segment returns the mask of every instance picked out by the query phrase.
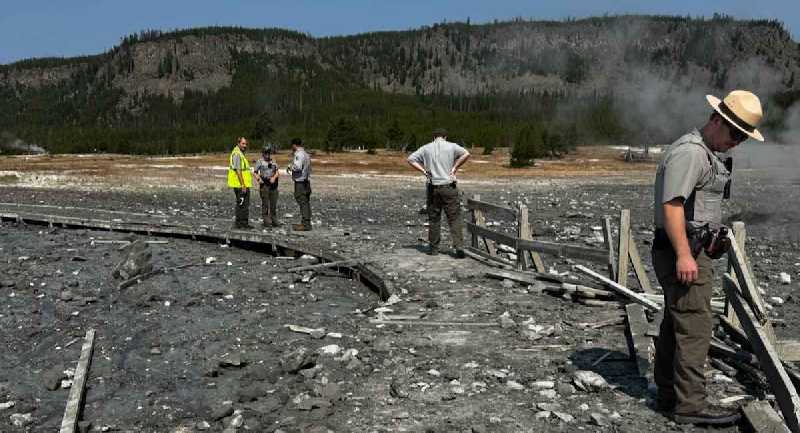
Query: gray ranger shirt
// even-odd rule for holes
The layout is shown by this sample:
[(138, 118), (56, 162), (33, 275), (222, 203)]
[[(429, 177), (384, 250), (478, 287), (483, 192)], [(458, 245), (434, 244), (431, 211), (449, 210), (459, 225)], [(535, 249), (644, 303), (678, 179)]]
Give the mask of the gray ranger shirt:
[(275, 173), (278, 169), (277, 165), (271, 160), (266, 162), (263, 158), (259, 158), (256, 163), (253, 170), (255, 174), (259, 176), (269, 187), (271, 189), (278, 189), (278, 179), (272, 184), (268, 184), (269, 180)]
[(465, 149), (456, 143), (449, 142), (442, 138), (436, 138), (434, 141), (423, 146), (411, 154), (408, 158), (408, 162), (416, 162), (423, 166), (431, 175), (431, 183), (436, 186), (449, 184), (454, 182), (456, 179), (450, 176), (450, 172), (454, 165), (456, 160), (468, 152)]
[(295, 182), (308, 181), (311, 173), (311, 162), (309, 154), (302, 147), (295, 150), (293, 162), (291, 168), (292, 174), (292, 178)]
[(656, 228), (664, 228), (664, 204), (676, 198), (684, 198), (684, 209), (687, 220), (701, 222), (721, 222), (721, 202), (724, 186), (730, 175), (721, 160), (705, 144), (699, 131), (695, 129), (677, 140), (667, 148), (657, 170), (654, 194), (654, 224)]

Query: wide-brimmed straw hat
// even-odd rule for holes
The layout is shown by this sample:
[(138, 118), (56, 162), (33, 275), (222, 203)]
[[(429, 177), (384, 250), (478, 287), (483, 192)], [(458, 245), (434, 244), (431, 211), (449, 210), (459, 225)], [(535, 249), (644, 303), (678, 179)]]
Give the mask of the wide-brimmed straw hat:
[(764, 137), (756, 128), (763, 117), (762, 107), (759, 98), (751, 92), (742, 90), (733, 90), (722, 100), (712, 95), (706, 95), (706, 99), (713, 108), (718, 113), (730, 123), (749, 136), (759, 141), (764, 141)]

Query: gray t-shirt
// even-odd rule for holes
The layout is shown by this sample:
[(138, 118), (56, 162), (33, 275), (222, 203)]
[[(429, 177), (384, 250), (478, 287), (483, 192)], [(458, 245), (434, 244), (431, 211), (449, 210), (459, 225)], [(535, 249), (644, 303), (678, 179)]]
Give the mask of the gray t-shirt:
[(703, 147), (707, 148), (699, 131), (696, 129), (681, 137), (668, 147), (657, 169), (654, 194), (654, 224), (656, 228), (664, 228), (664, 204), (676, 198), (683, 198), (685, 203), (695, 189), (709, 182), (713, 176), (708, 154)]
[(295, 182), (299, 182), (309, 180), (311, 172), (311, 160), (309, 154), (302, 148), (298, 148), (295, 152), (291, 168), (292, 174), (292, 178)]
[(268, 183), (270, 178), (278, 171), (278, 166), (271, 160), (266, 162), (263, 158), (259, 158), (254, 167), (254, 173), (260, 177), (271, 189), (276, 189), (278, 186), (278, 180), (276, 179), (275, 183), (271, 184)]
[(232, 155), (232, 168), (235, 170), (241, 170), (242, 165), (241, 163), (240, 154), (237, 152)]
[(408, 158), (408, 162), (416, 162), (423, 166), (431, 175), (431, 183), (434, 185), (445, 185), (454, 182), (455, 178), (450, 176), (450, 172), (454, 165), (456, 160), (468, 152), (462, 147), (455, 143), (449, 142), (442, 138), (436, 138), (434, 141), (423, 146), (411, 154)]

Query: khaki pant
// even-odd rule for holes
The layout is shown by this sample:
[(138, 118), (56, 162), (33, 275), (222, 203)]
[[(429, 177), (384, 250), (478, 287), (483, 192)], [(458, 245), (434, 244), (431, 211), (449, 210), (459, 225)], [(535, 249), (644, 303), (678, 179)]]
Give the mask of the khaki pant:
[(248, 188), (246, 193), (240, 188), (233, 188), (236, 197), (235, 214), (235, 222), (236, 226), (245, 226), (249, 225), (250, 188)]
[(265, 225), (277, 224), (278, 222), (277, 212), (278, 192), (277, 188), (273, 189), (268, 186), (264, 185), (260, 187), (259, 192), (262, 204), (262, 220)]
[(705, 362), (709, 350), (712, 331), (712, 318), (711, 305), (713, 271), (712, 261), (704, 252), (696, 259), (698, 267), (698, 279), (689, 285), (678, 282), (676, 272), (676, 256), (671, 247), (652, 250), (652, 259), (657, 278), (663, 289), (665, 300), (664, 315), (656, 345), (655, 366), (654, 376), (658, 389), (659, 400), (667, 402), (676, 401), (675, 412), (682, 414), (694, 413), (703, 410), (706, 406), (706, 385), (704, 373)]
[(457, 249), (463, 249), (463, 240), (461, 212), (459, 193), (455, 183), (447, 185), (435, 186), (430, 187), (430, 199), (428, 205), (429, 231), (429, 243), (432, 248), (438, 249), (441, 239), (440, 230), (442, 209), (446, 213), (453, 245)]
[(310, 202), (311, 188), (310, 181), (294, 182), (294, 197), (299, 206), (303, 225), (310, 227), (311, 225), (311, 211)]

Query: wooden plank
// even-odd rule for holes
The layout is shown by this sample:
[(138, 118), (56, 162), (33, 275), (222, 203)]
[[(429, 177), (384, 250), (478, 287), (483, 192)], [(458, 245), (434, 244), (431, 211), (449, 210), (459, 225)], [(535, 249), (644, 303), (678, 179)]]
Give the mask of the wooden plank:
[(610, 279), (616, 280), (617, 270), (616, 256), (614, 250), (613, 234), (611, 228), (611, 218), (608, 216), (604, 217), (603, 228), (604, 245), (606, 250), (606, 262)]
[(628, 273), (629, 251), (630, 227), (630, 210), (626, 209), (622, 209), (620, 212), (619, 237), (617, 276), (617, 283), (628, 288)]
[(513, 220), (517, 218), (517, 213), (514, 209), (485, 202), (479, 200), (479, 197), (472, 199), (467, 199), (467, 209), (472, 210), (479, 210), (485, 212), (495, 212), (500, 216), (508, 218)]
[(645, 378), (651, 377), (650, 370), (654, 348), (652, 338), (647, 337), (648, 323), (643, 305), (632, 303), (625, 306), (627, 321), (626, 336), (628, 343), (629, 351), (631, 358), (636, 363), (638, 372), (640, 377)]
[[(520, 208), (518, 210), (518, 238), (525, 240), (533, 240), (533, 232), (529, 220), (529, 214), (527, 206), (520, 204)], [(518, 257), (524, 257), (526, 268), (530, 268), (531, 261), (532, 262), (537, 272), (546, 272), (541, 256), (537, 252), (528, 250), (518, 250)]]
[(795, 362), (800, 361), (800, 341), (794, 340), (779, 340), (776, 348), (782, 361), (787, 362)]
[[(775, 344), (775, 348), (784, 364), (788, 362), (795, 362), (800, 361), (800, 341), (794, 340), (778, 340)], [(752, 350), (748, 338), (742, 329), (733, 323), (726, 316), (720, 316), (719, 322), (732, 340), (741, 345), (744, 350)], [(769, 326), (769, 321), (763, 326)]]
[(731, 248), (728, 254), (729, 258), (729, 262), (736, 276), (743, 297), (749, 301), (753, 314), (762, 326), (765, 333), (770, 343), (774, 347), (777, 343), (777, 338), (774, 330), (766, 315), (766, 310), (765, 305), (748, 265), (743, 248), (739, 248), (739, 244), (733, 234), (729, 233), (731, 240)]
[(502, 268), (507, 269), (511, 269), (515, 268), (515, 264), (510, 261), (496, 256), (492, 256), (485, 252), (481, 250), (470, 247), (464, 249), (465, 254), (476, 260), (480, 261), (488, 265)]
[(644, 293), (655, 294), (655, 292), (652, 288), (651, 283), (644, 268), (639, 251), (632, 233), (629, 232), (629, 238), (628, 245), (629, 255), (634, 272), (641, 288)]
[[(482, 242), (485, 246), (487, 251), (490, 256), (497, 256), (496, 247), (493, 241), (489, 240), (482, 236), (480, 236), (474, 232), (470, 232), (474, 238), (478, 239), (478, 243)], [(475, 208), (474, 210), (475, 220), (474, 224), (477, 226), (484, 227), (485, 225), (485, 217), (483, 214), (483, 210)], [(469, 224), (467, 229), (469, 233)], [(480, 248), (479, 246), (475, 246), (475, 248)], [(479, 198), (481, 196), (475, 195)]]
[(298, 272), (334, 267), (347, 267), (359, 264), (368, 263), (376, 261), (378, 259), (374, 258), (372, 259), (349, 259), (316, 264), (312, 265), (302, 266), (291, 268), (286, 271), (290, 272)]
[[(477, 215), (480, 211), (473, 209), (468, 209), (470, 217), (470, 222), (477, 225)], [(473, 233), (470, 235), (471, 239), (471, 244), (472, 248), (479, 249), (479, 237)], [(474, 200), (479, 200), (480, 196), (476, 194), (473, 197)]]
[(370, 319), (368, 323), (375, 324), (384, 324), (405, 325), (428, 326), (449, 326), (472, 327), (496, 327), (500, 326), (499, 323), (493, 322), (464, 322), (442, 321), (431, 321), (397, 320), (392, 320)]
[[(648, 328), (647, 335), (653, 337), (658, 337), (660, 333), (661, 322), (663, 321), (664, 312), (662, 311), (655, 313), (653, 319), (650, 323)], [(662, 302), (663, 305), (663, 299)]]
[[(502, 280), (507, 279), (518, 282), (533, 285), (541, 284), (545, 281), (554, 282), (549, 276), (541, 274), (536, 274), (529, 272), (519, 272), (511, 270), (501, 271), (490, 270), (484, 273), (487, 277)], [(588, 297), (613, 297), (613, 293), (605, 290), (559, 281), (554, 281), (560, 286), (547, 286), (542, 290), (554, 293), (565, 293), (576, 294)]]
[(76, 368), (65, 411), (65, 414), (60, 427), (60, 433), (74, 433), (77, 426), (83, 402), (84, 391), (92, 356), (95, 334), (95, 329), (88, 329), (86, 334), (80, 357)]
[(751, 273), (747, 265), (743, 250), (739, 248), (738, 244), (733, 235), (729, 233), (731, 240), (731, 247), (729, 251), (729, 262), (735, 272), (738, 283), (742, 290), (741, 293), (751, 304), (753, 309), (753, 314), (762, 324), (766, 317), (766, 309), (763, 302)]
[(650, 300), (645, 297), (638, 294), (625, 287), (620, 285), (614, 281), (603, 276), (589, 269), (582, 265), (577, 265), (576, 269), (600, 281), (617, 292), (629, 298), (633, 301), (646, 307), (654, 311), (660, 311), (661, 307), (657, 303)]
[(474, 233), (487, 239), (489, 239), (501, 244), (507, 245), (515, 249), (517, 249), (518, 238), (502, 233), (493, 231), (487, 228), (474, 224), (468, 222), (466, 225), (469, 232)]
[(524, 250), (536, 251), (536, 252), (581, 260), (585, 260), (601, 264), (607, 263), (607, 255), (606, 251), (601, 249), (563, 244), (553, 242), (517, 239), (517, 248)]
[(786, 426), (780, 416), (767, 401), (754, 401), (741, 408), (745, 419), (754, 433), (789, 433), (790, 431)]
[[(746, 262), (750, 263), (747, 260), (745, 245), (746, 239), (746, 230), (744, 222), (740, 221), (735, 221), (732, 225), (735, 240), (739, 249), (742, 253)], [(739, 321), (732, 307), (726, 302), (726, 316), (730, 324), (736, 327), (739, 327)], [(728, 259), (728, 273), (734, 274), (732, 259), (730, 256)]]
[[(530, 228), (528, 220), (528, 210), (526, 205), (520, 203), (518, 206), (517, 223), (517, 237), (521, 239), (532, 239), (530, 232)], [(516, 253), (517, 255), (517, 270), (524, 270), (531, 267), (531, 259), (525, 250), (517, 249)]]
[(800, 397), (785, 370), (776, 351), (769, 341), (762, 325), (755, 317), (750, 307), (743, 297), (736, 281), (728, 275), (724, 275), (723, 287), (736, 313), (758, 359), (762, 370), (766, 375), (768, 382), (782, 413), (788, 427), (795, 433), (800, 432)]
[(490, 270), (484, 273), (488, 277), (501, 280), (506, 279), (523, 283), (532, 284), (538, 284), (542, 282), (535, 277), (536, 276), (519, 272), (511, 271), (500, 271)]

